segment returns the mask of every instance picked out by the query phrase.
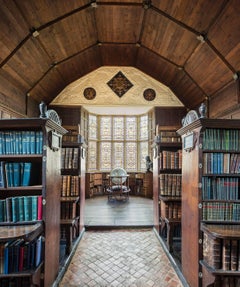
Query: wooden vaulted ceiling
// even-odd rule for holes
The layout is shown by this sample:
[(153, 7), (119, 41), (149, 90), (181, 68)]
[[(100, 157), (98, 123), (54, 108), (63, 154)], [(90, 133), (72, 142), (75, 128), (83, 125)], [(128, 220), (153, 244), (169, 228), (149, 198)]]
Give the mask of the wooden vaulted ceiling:
[(102, 66), (133, 66), (169, 87), (187, 108), (194, 108), (206, 98), (211, 98), (218, 91), (233, 81), (239, 76), (240, 66), (240, 9), (239, 0), (124, 0), (99, 0), (95, 1), (87, 0), (0, 0), (0, 101), (8, 104), (14, 99), (20, 112), (19, 106), (28, 98), (38, 103), (42, 101), (49, 103), (57, 96), (60, 91), (73, 81)]

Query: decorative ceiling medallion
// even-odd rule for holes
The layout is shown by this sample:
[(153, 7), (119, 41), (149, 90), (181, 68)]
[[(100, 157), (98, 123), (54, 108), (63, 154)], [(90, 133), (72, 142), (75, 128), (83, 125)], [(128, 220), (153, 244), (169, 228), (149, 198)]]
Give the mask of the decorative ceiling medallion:
[(96, 93), (95, 89), (91, 87), (86, 87), (88, 88), (85, 88), (83, 93), (85, 98), (88, 100), (91, 100), (95, 98), (96, 97)]
[(122, 97), (133, 85), (120, 70), (111, 80), (107, 83), (108, 85), (112, 90), (114, 92), (120, 97)]
[(149, 88), (145, 90), (144, 89), (143, 95), (145, 100), (149, 101), (153, 101), (155, 99), (156, 95), (156, 94), (155, 90), (154, 90), (150, 88)]

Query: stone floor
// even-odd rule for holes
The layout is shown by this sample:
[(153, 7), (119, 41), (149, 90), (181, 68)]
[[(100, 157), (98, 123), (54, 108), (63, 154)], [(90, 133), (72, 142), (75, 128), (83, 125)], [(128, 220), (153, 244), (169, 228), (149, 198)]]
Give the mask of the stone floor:
[(179, 280), (177, 269), (173, 267), (152, 228), (141, 229), (117, 229), (102, 231), (86, 231), (78, 245), (69, 265), (67, 270), (58, 286), (63, 287), (142, 287), (175, 287), (186, 286)]

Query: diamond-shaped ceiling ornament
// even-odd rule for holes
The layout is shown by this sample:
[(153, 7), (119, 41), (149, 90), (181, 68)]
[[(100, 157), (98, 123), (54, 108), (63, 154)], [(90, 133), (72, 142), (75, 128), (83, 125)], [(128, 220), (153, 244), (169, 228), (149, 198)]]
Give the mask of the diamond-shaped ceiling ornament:
[(111, 80), (107, 83), (110, 88), (120, 97), (122, 97), (133, 85), (120, 70)]

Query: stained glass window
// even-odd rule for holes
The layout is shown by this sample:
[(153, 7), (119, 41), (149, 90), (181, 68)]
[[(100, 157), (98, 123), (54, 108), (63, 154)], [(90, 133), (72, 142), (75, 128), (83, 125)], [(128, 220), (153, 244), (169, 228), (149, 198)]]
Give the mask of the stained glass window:
[(148, 116), (146, 115), (140, 117), (140, 122), (139, 137), (140, 140), (148, 140)]
[(123, 141), (124, 139), (124, 118), (122, 117), (113, 117), (113, 140), (119, 140)]
[(111, 142), (100, 142), (100, 170), (104, 171), (108, 171), (112, 169), (111, 166), (111, 160), (112, 156), (111, 151), (112, 146)]
[(87, 164), (88, 162), (88, 171), (93, 171), (97, 170), (97, 142), (91, 141), (89, 141), (88, 146), (88, 159)]
[(146, 163), (145, 159), (148, 154), (149, 156), (149, 144), (150, 140), (148, 137), (149, 133), (148, 129), (149, 123), (149, 119), (148, 115), (138, 116), (103, 116), (91, 115), (89, 118), (89, 127), (88, 150), (88, 171), (110, 171), (116, 167), (122, 167), (130, 172), (142, 171), (146, 171)]
[(112, 140), (112, 119), (109, 115), (108, 117), (100, 117), (100, 140)]
[(149, 149), (148, 142), (144, 141), (142, 142), (140, 142), (139, 147), (139, 156), (140, 168), (141, 170), (145, 170), (146, 168), (146, 156), (149, 155), (149, 151), (148, 151)]
[(127, 142), (126, 145), (126, 166), (126, 170), (131, 171), (136, 171), (137, 169), (137, 143), (135, 142)]
[(114, 142), (113, 145), (113, 164), (112, 168), (121, 167), (125, 166), (124, 165), (124, 146), (123, 142)]
[(126, 140), (137, 140), (137, 117), (126, 117)]
[(89, 139), (97, 139), (97, 116), (93, 115), (90, 114), (89, 117), (89, 124), (88, 135)]

